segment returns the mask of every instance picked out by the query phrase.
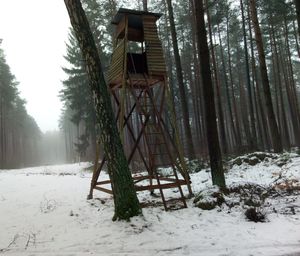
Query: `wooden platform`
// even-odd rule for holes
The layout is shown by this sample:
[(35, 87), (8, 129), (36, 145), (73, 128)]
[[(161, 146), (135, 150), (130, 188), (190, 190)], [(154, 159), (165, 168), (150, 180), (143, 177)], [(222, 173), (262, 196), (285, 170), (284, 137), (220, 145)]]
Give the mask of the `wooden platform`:
[[(151, 177), (148, 175), (142, 176), (144, 175), (138, 175), (132, 177), (134, 181), (134, 184), (136, 191), (144, 191), (149, 190), (149, 191), (157, 189), (163, 189), (178, 188), (179, 184), (181, 186), (187, 185), (187, 181), (183, 179), (178, 179), (178, 180), (172, 177), (165, 177), (161, 176), (160, 175), (159, 180), (165, 183), (157, 184), (146, 184), (140, 185), (137, 183), (144, 181), (148, 181), (153, 180), (153, 181), (157, 178)], [(105, 180), (103, 181), (97, 182), (95, 187), (94, 189), (104, 192), (104, 193), (113, 194), (111, 187), (111, 180)], [(105, 187), (105, 185), (109, 185), (110, 187), (110, 188)]]
[[(159, 83), (164, 81), (164, 74), (155, 76), (151, 76), (149, 77), (142, 74), (130, 74), (130, 80), (128, 79), (126, 84), (132, 88), (142, 89), (146, 87), (151, 87)], [(118, 89), (122, 87), (122, 76), (120, 76), (116, 78), (109, 83), (109, 87), (113, 90)]]

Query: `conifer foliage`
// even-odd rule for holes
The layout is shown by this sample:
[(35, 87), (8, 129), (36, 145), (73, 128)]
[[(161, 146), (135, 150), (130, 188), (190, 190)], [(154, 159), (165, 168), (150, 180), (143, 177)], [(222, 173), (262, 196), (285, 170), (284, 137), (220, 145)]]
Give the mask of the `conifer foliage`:
[[(68, 64), (63, 69), (67, 77), (63, 82), (63, 88), (60, 93), (60, 97), (64, 104), (63, 110), (61, 114), (60, 122), (60, 126), (65, 135), (67, 157), (69, 162), (76, 158), (76, 156), (81, 155), (80, 160), (93, 160), (96, 149), (96, 140), (95, 111), (91, 92), (88, 85), (88, 79), (83, 60), (79, 47), (72, 28), (70, 28), (68, 42), (66, 45), (66, 55), (64, 56)], [(115, 9), (114, 1), (83, 0), (82, 3), (94, 37), (98, 52), (101, 58), (103, 71), (107, 71), (112, 45), (111, 34), (112, 27), (110, 23), (111, 18)], [(85, 142), (81, 141), (84, 136), (86, 138)]]
[(34, 119), (30, 116), (28, 114), (26, 110), (26, 102), (20, 97), (18, 89), (18, 83), (15, 77), (11, 72), (10, 68), (6, 61), (4, 52), (0, 47), (0, 169), (11, 168), (16, 168), (39, 164), (39, 149), (38, 149), (41, 132)]

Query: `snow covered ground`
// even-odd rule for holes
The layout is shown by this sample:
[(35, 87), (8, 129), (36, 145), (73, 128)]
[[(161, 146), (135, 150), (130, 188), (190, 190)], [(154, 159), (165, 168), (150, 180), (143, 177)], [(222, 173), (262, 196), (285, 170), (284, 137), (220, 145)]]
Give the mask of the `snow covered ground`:
[[(0, 255), (120, 255), (201, 255), (205, 256), (216, 255), (228, 256), (259, 255), (300, 255), (300, 204), (299, 195), (293, 202), (295, 209), (295, 214), (283, 214), (273, 211), (268, 212), (268, 223), (256, 223), (247, 221), (240, 208), (234, 208), (227, 211), (220, 208), (209, 211), (202, 210), (193, 206), (193, 198), (188, 202), (189, 208), (170, 212), (166, 212), (160, 207), (143, 209), (143, 217), (135, 217), (129, 222), (112, 222), (113, 210), (113, 203), (110, 196), (95, 191), (95, 199), (87, 201), (86, 199), (89, 189), (91, 173), (84, 169), (89, 163), (67, 165), (47, 166), (15, 170), (0, 170)], [(234, 166), (226, 173), (227, 184), (246, 182), (252, 182), (263, 185), (268, 185), (276, 179), (279, 174), (294, 180), (300, 179), (300, 157), (293, 157), (291, 161), (280, 168), (272, 162), (265, 162), (252, 166), (245, 164)], [(211, 186), (210, 172), (202, 171), (191, 175), (194, 193)], [(139, 196), (150, 197), (145, 193)]]

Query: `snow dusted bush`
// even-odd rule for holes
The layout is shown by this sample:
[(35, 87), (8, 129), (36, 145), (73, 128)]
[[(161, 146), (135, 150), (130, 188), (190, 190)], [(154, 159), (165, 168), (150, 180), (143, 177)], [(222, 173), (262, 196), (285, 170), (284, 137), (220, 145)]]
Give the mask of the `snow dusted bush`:
[(292, 158), (299, 157), (299, 155), (295, 153), (287, 152), (286, 152), (282, 154), (278, 154), (266, 152), (254, 152), (252, 153), (237, 157), (229, 161), (228, 163), (231, 169), (234, 165), (240, 166), (243, 165), (247, 165), (254, 166), (261, 163), (264, 165), (268, 166), (274, 164), (280, 167), (284, 166), (288, 163), (290, 163)]
[(198, 207), (204, 210), (211, 210), (215, 208), (216, 206), (220, 206), (225, 202), (224, 195), (217, 186), (213, 186), (209, 188), (201, 191), (197, 194), (194, 200), (194, 204)]
[(241, 156), (240, 156), (229, 161), (229, 164), (232, 168), (232, 166), (237, 165), (239, 166), (243, 164), (247, 164), (253, 166), (259, 163), (264, 161), (268, 162), (271, 159), (275, 159), (280, 155), (266, 152), (255, 152), (253, 153), (248, 154)]
[(209, 163), (206, 161), (202, 159), (198, 159), (190, 160), (189, 161), (186, 159), (188, 166), (188, 172), (191, 173), (197, 173), (201, 171), (202, 170), (209, 168)]

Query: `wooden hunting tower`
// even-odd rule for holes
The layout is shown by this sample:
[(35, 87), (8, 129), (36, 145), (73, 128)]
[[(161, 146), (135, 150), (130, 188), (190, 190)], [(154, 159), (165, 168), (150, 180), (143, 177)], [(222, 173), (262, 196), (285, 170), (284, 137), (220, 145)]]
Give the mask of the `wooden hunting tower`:
[[(168, 88), (166, 76), (166, 69), (161, 42), (158, 36), (156, 22), (162, 14), (120, 8), (111, 23), (116, 25), (114, 47), (109, 70), (107, 76), (108, 85), (115, 104), (116, 119), (126, 155), (133, 174), (136, 191), (148, 190), (152, 192), (159, 190), (165, 209), (187, 207), (181, 186), (186, 184), (191, 195), (190, 181), (183, 158), (178, 149), (178, 137), (176, 132), (174, 112), (165, 109), (165, 100), (168, 95)], [(110, 185), (110, 180), (99, 181), (99, 176), (106, 160), (105, 155), (100, 165), (94, 169), (89, 198), (93, 198), (93, 188), (113, 195)], [(168, 195), (171, 199), (167, 200), (164, 189), (175, 188), (179, 196), (175, 198)], [(160, 167), (168, 167), (168, 173), (163, 173)], [(134, 174), (134, 166), (139, 166), (139, 172)], [(175, 135), (171, 136), (170, 131)]]
[[(157, 32), (156, 21), (160, 18), (161, 14), (160, 14), (130, 10), (121, 8), (113, 19), (112, 24), (116, 25), (115, 46), (112, 56), (112, 60), (108, 75), (108, 82), (112, 88), (113, 87), (122, 85), (123, 80), (129, 72), (135, 84), (139, 84), (141, 86), (150, 86), (164, 79), (166, 72), (165, 62), (164, 60), (162, 46)], [(147, 84), (144, 78), (146, 74), (150, 84)]]

